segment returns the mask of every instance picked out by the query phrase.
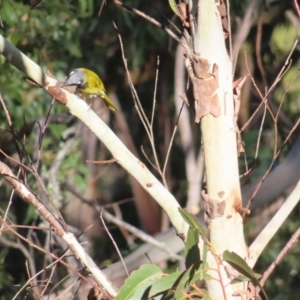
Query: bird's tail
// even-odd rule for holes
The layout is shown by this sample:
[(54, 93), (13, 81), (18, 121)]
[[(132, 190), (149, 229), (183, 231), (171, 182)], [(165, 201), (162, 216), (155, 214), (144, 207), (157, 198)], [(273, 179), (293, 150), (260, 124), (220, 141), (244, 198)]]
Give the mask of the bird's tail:
[(102, 91), (104, 92), (100, 95), (103, 99), (106, 105), (110, 110), (115, 111), (116, 111), (116, 109), (112, 101), (107, 95), (105, 91)]

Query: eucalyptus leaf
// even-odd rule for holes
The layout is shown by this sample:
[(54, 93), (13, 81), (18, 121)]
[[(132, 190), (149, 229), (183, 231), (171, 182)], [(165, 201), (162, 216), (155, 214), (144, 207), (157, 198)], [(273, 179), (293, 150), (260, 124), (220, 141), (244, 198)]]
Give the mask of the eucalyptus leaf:
[(124, 284), (120, 289), (118, 294), (115, 300), (127, 300), (144, 299), (148, 299), (149, 290), (151, 285), (152, 285), (163, 277), (163, 273), (160, 268), (155, 265), (150, 264), (146, 264), (141, 266), (138, 270), (132, 272), (129, 278), (127, 278)]

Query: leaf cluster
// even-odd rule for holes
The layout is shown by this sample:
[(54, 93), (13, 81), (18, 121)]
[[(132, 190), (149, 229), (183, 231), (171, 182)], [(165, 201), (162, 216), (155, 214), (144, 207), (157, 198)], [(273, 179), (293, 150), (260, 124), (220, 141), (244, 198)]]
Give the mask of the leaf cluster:
[[(209, 252), (213, 255), (213, 251), (207, 238), (204, 229), (193, 215), (189, 213), (184, 209), (180, 209), (180, 212), (185, 221), (190, 225), (189, 229), (184, 252), (186, 270), (178, 271), (168, 274), (164, 273), (159, 267), (151, 264), (141, 266), (138, 270), (134, 271), (122, 286), (116, 299), (159, 299), (163, 300), (168, 299), (180, 300), (187, 299), (202, 299), (207, 300), (211, 299), (208, 292), (203, 286), (203, 281), (214, 280), (219, 281), (218, 276), (214, 279), (211, 274), (212, 269), (207, 262), (207, 253)], [(255, 273), (240, 256), (233, 252), (225, 251), (222, 259), (241, 274), (234, 279), (235, 282), (247, 281), (252, 282), (254, 286), (262, 288), (258, 280), (261, 276)], [(199, 249), (199, 239), (203, 240), (203, 249)], [(264, 298), (268, 298), (263, 290)], [(214, 270), (216, 275), (219, 270)], [(200, 252), (202, 257), (200, 259)]]

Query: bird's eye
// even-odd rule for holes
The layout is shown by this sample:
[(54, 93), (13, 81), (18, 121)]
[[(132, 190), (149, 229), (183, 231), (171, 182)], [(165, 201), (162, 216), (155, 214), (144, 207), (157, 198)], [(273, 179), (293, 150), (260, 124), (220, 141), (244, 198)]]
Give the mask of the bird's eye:
[(81, 85), (83, 82), (83, 80), (79, 80), (76, 84), (77, 85)]

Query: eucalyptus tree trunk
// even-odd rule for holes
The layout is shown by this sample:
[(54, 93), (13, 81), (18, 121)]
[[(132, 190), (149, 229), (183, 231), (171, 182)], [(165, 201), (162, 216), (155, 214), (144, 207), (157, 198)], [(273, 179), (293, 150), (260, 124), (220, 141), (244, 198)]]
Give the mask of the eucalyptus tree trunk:
[[(189, 0), (189, 12), (191, 43), (193, 50), (192, 56), (186, 59), (187, 68), (193, 87), (195, 102), (195, 121), (200, 122), (205, 159), (206, 190), (202, 192), (204, 200), (206, 223), (209, 230), (212, 253), (208, 258), (210, 268), (219, 269), (221, 276), (221, 282), (217, 280), (210, 280), (206, 282), (210, 297), (214, 299), (239, 299), (236, 295), (237, 291), (245, 290), (245, 286), (241, 283), (237, 284), (231, 284), (233, 270), (221, 259), (225, 250), (232, 251), (247, 260), (247, 250), (244, 239), (243, 228), (243, 220), (240, 213), (242, 206), (238, 167), (237, 138), (237, 129), (235, 121), (232, 75), (232, 62), (228, 54), (225, 43), (225, 28), (221, 21), (222, 9), (225, 3), (213, 0)], [(217, 278), (216, 272), (211, 270), (211, 277)]]

